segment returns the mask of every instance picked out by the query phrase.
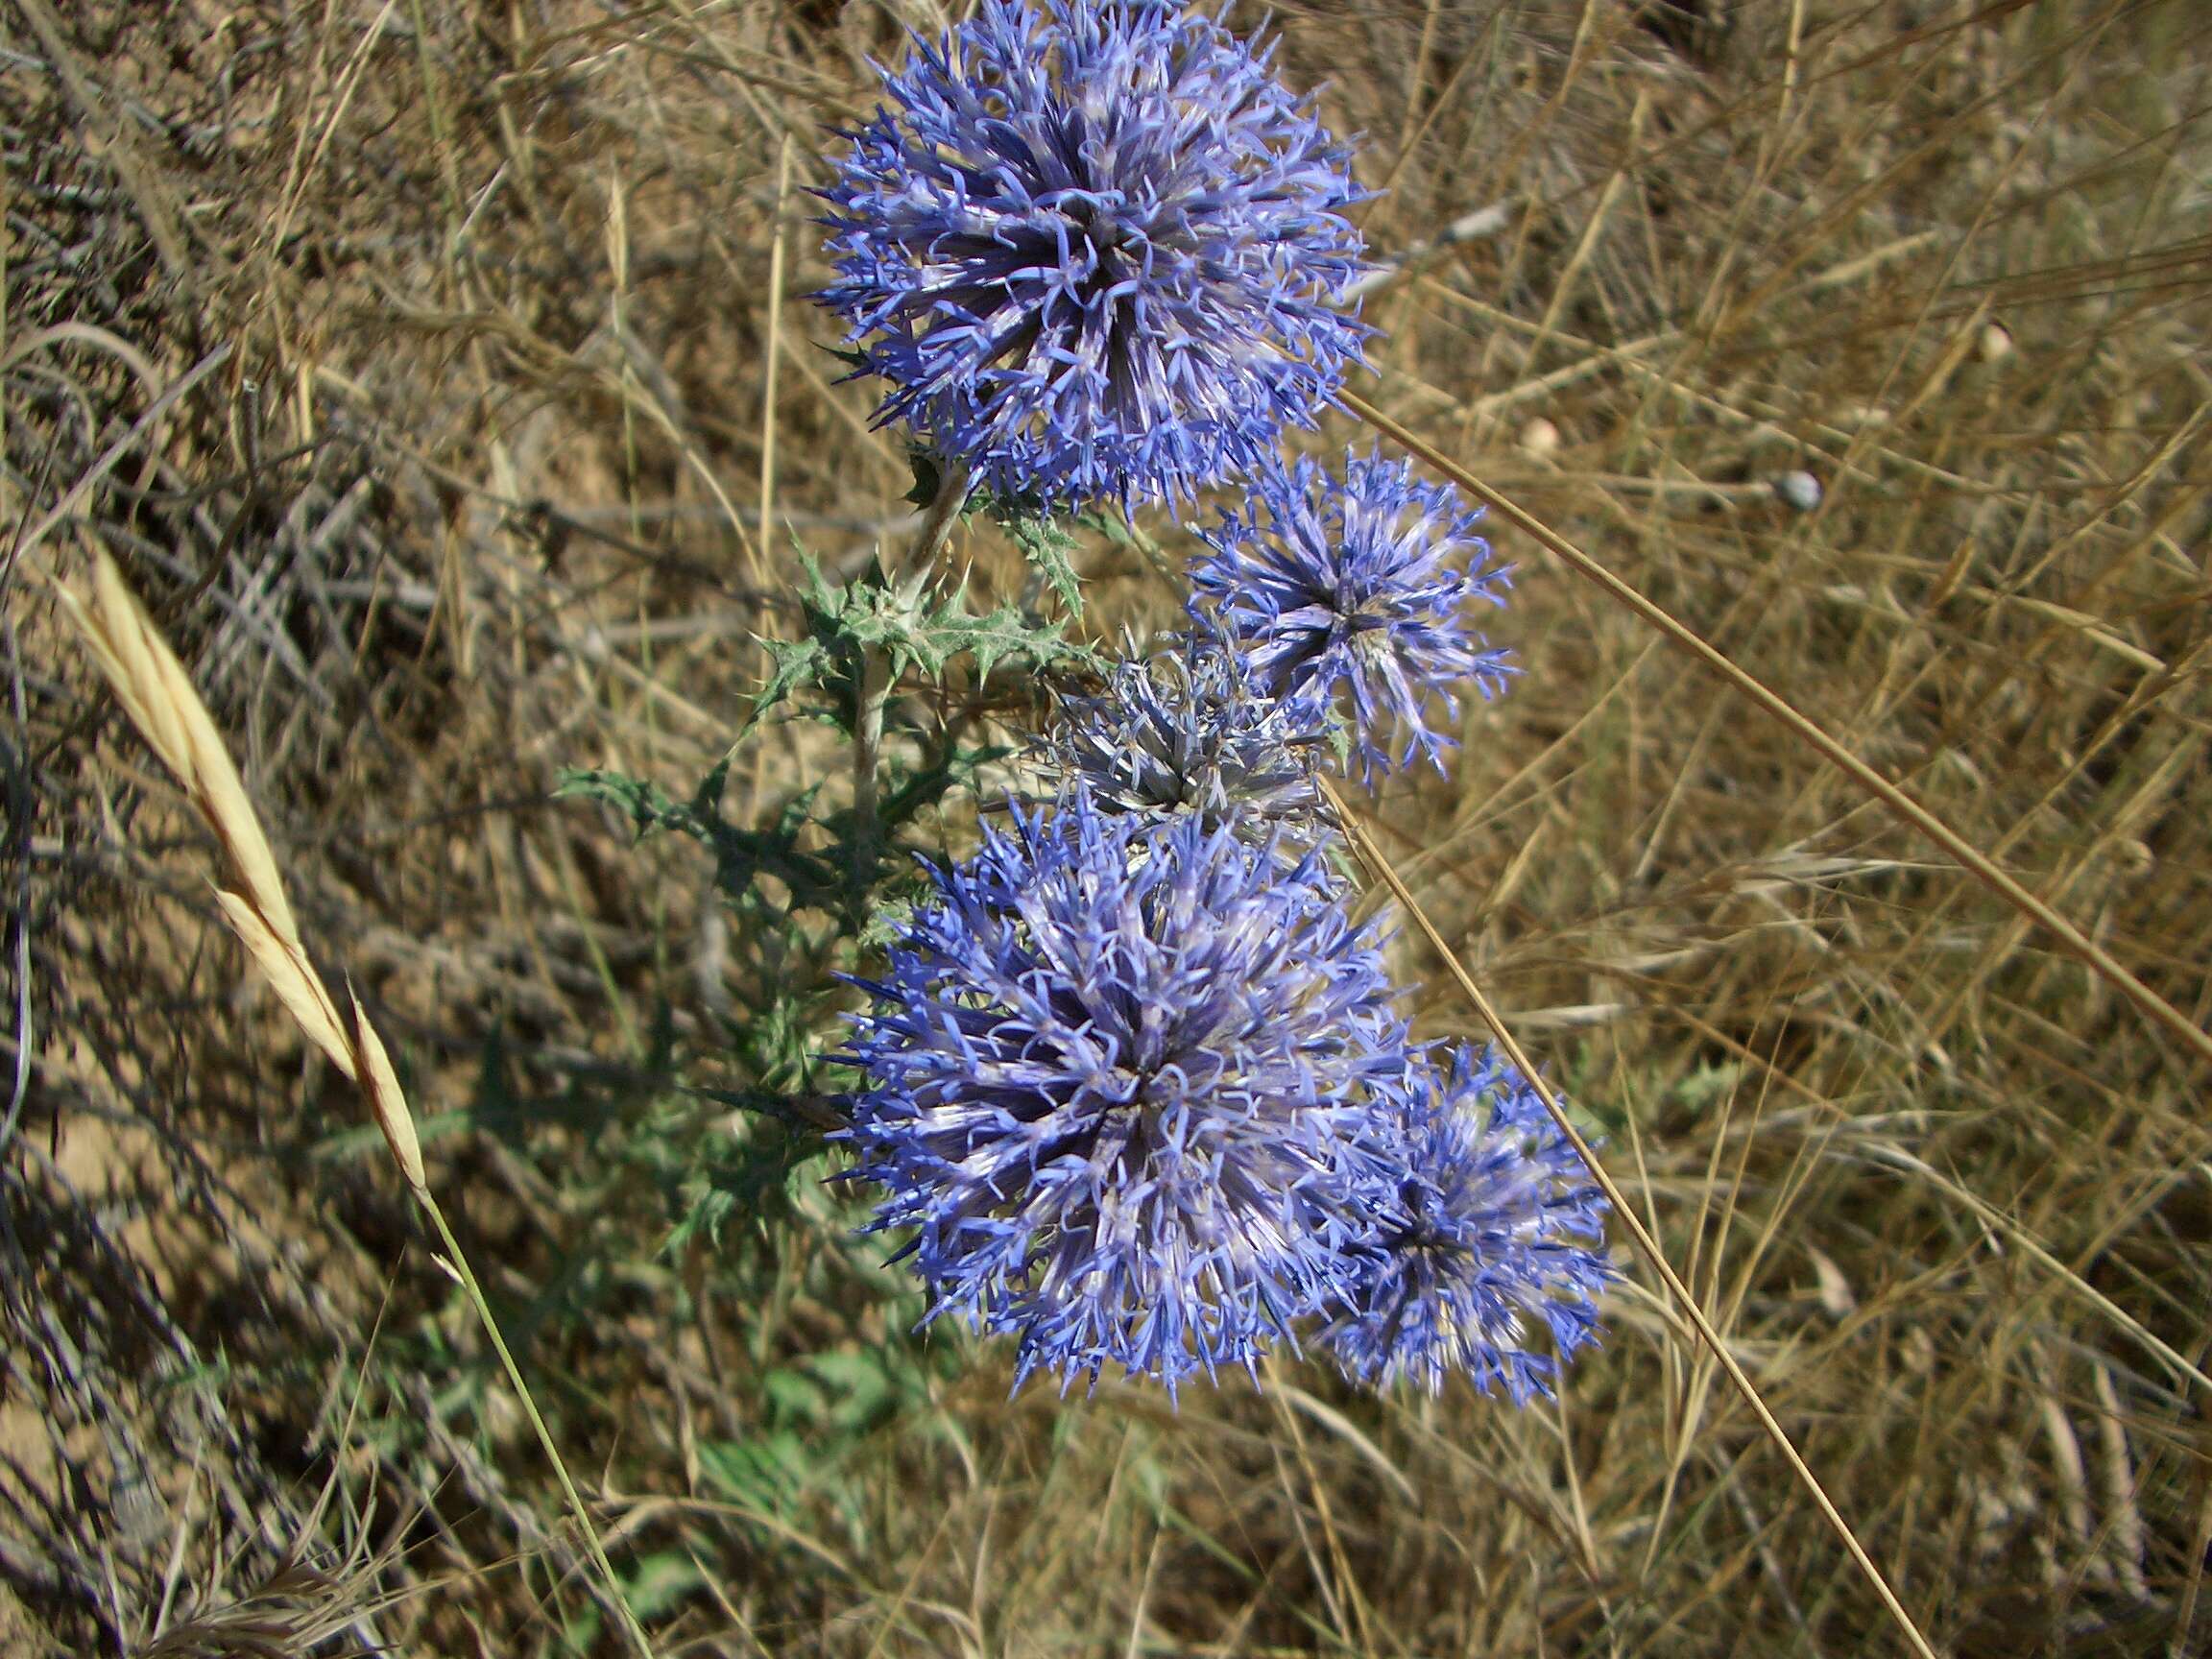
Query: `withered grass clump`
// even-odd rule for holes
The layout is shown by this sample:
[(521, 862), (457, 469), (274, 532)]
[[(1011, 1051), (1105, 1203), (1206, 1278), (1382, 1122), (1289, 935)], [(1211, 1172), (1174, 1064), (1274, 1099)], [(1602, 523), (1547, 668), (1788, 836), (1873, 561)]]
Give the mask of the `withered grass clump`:
[[(754, 1018), (790, 962), (715, 907), (706, 860), (551, 794), (563, 766), (606, 767), (683, 794), (729, 750), (774, 637), (797, 633), (791, 537), (844, 572), (913, 526), (908, 466), (796, 299), (827, 279), (807, 196), (824, 128), (856, 119), (911, 8), (781, 4), (232, 7), (190, 24), (123, 5), (6, 0), (1, 486), (6, 523), (7, 1058), (0, 1151), (0, 1648), (155, 1654), (249, 1635), (279, 1651), (616, 1652), (626, 1604), (661, 1652), (1889, 1653), (1906, 1651), (1864, 1579), (1648, 1273), (1634, 1267), (1555, 1411), (1352, 1395), (1319, 1364), (1282, 1364), (1254, 1395), (1006, 1397), (1006, 1357), (907, 1330), (917, 1312), (807, 1158), (732, 1102), (782, 1051)], [(1359, 394), (1653, 598), (1915, 797), (2200, 1031), (2212, 1021), (2212, 781), (2207, 664), (2207, 23), (2194, 5), (1463, 8), (1282, 6), (1283, 71), (1362, 142), (1382, 373)], [(1585, 1109), (1625, 1193), (1932, 1644), (1953, 1655), (2195, 1653), (2209, 1640), (2212, 1190), (2199, 1055), (1824, 760), (1493, 517), (1524, 675), (1468, 719), (1455, 780), (1392, 784), (1359, 819), (1547, 1076)], [(414, 1108), (423, 1163), (622, 1581), (612, 1593), (345, 1070), (352, 1005), (318, 1046), (249, 966), (236, 927), (299, 986), (353, 986)], [(205, 733), (120, 709), (56, 595), (92, 592), (110, 557), (208, 710)], [(761, 829), (820, 775), (809, 732), (768, 723), (732, 757), (724, 816)], [(1086, 568), (1095, 633), (1164, 619), (1175, 600), (1140, 546)], [(1409, 927), (1400, 945), (1429, 1035), (1473, 1033), (1467, 1003)], [(1020, 562), (973, 525), (951, 546), (993, 598), (1019, 594)]]

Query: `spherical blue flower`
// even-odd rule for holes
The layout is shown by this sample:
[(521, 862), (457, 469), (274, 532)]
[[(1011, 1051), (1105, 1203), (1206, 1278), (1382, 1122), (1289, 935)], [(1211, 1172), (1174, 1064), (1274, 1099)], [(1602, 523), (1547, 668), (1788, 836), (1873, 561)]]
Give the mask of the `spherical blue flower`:
[(1558, 1361), (1527, 1346), (1535, 1322), (1546, 1324), (1559, 1358), (1597, 1338), (1597, 1314), (1591, 1298), (1613, 1275), (1602, 1247), (1604, 1201), (1527, 1080), (1493, 1052), (1461, 1046), (1443, 1073), (1426, 1055), (1411, 1062), (1404, 1081), (1402, 1224), (1385, 1228), (1375, 1269), (1358, 1292), (1356, 1313), (1331, 1326), (1326, 1340), (1349, 1377), (1379, 1387), (1404, 1377), (1436, 1394), (1451, 1370), (1465, 1370), (1483, 1393), (1501, 1382), (1517, 1405), (1549, 1391)]
[(1310, 851), (1325, 829), (1323, 805), (1314, 771), (1314, 752), (1324, 730), (1325, 714), (1316, 702), (1285, 701), (1258, 694), (1241, 659), (1202, 636), (1181, 636), (1153, 656), (1131, 655), (1114, 665), (1101, 694), (1064, 698), (1059, 719), (1044, 743), (1045, 757), (1064, 779), (1082, 782), (1099, 806), (1115, 811), (1157, 814), (1196, 813), (1209, 827), (1229, 824), (1246, 840), (1262, 841), (1274, 834), (1279, 849), (1298, 854)]
[(1003, 495), (1057, 502), (1177, 496), (1258, 464), (1288, 424), (1307, 425), (1334, 396), (1369, 330), (1329, 302), (1357, 276), (1362, 241), (1340, 210), (1361, 198), (1342, 148), (1272, 75), (1267, 58), (1200, 13), (1129, 0), (987, 0), (935, 47), (917, 37), (908, 66), (884, 78), (888, 104), (855, 132), (824, 196), (838, 280), (816, 297), (847, 320), (867, 372), (890, 383), (878, 421), (905, 420), (943, 462), (966, 465), (977, 485)]
[(1470, 683), (1492, 696), (1513, 670), (1503, 651), (1490, 648), (1467, 613), (1475, 602), (1503, 605), (1509, 570), (1489, 564), (1489, 546), (1473, 533), (1479, 513), (1467, 511), (1450, 486), (1422, 483), (1409, 464), (1353, 454), (1340, 480), (1308, 458), (1264, 468), (1256, 478), (1248, 500), (1201, 536), (1211, 550), (1192, 566), (1193, 614), (1245, 656), (1260, 685), (1277, 697), (1319, 696), (1334, 706), (1348, 698), (1364, 779), (1426, 757), (1439, 767), (1452, 739), (1432, 719), (1457, 715), (1456, 688)]
[(1399, 1189), (1373, 1092), (1405, 1070), (1404, 1037), (1374, 934), (1351, 923), (1312, 859), (1292, 867), (1190, 814), (1168, 821), (1105, 813), (1078, 790), (1051, 815), (1014, 810), (1009, 832), (989, 831), (974, 859), (935, 875), (936, 899), (914, 915), (855, 1030), (848, 1056), (870, 1079), (853, 1112), (862, 1175), (885, 1189), (875, 1227), (915, 1229), (908, 1252), (942, 1312), (1019, 1338), (1017, 1383), (1040, 1367), (1094, 1380), (1107, 1362), (1174, 1384), (1194, 1370), (1254, 1364), (1301, 1317), (1345, 1307)]

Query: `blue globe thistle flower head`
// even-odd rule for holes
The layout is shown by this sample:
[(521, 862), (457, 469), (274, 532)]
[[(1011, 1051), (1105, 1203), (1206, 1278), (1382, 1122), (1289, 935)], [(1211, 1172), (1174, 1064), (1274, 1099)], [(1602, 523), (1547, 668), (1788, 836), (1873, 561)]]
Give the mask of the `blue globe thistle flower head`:
[(1535, 1325), (1547, 1326), (1558, 1358), (1597, 1339), (1595, 1295), (1614, 1275), (1603, 1248), (1604, 1200), (1527, 1080), (1492, 1051), (1460, 1046), (1442, 1071), (1429, 1055), (1410, 1064), (1404, 1086), (1402, 1224), (1384, 1233), (1375, 1270), (1359, 1291), (1355, 1312), (1328, 1329), (1327, 1343), (1349, 1377), (1379, 1388), (1403, 1378), (1438, 1394), (1448, 1374), (1464, 1370), (1484, 1394), (1500, 1382), (1517, 1405), (1550, 1392), (1559, 1360), (1527, 1346)]
[(1405, 1070), (1404, 1038), (1375, 934), (1351, 923), (1312, 859), (1291, 866), (1189, 813), (1171, 821), (1108, 813), (1075, 790), (1051, 814), (1016, 809), (971, 861), (934, 874), (935, 901), (917, 910), (857, 1024), (846, 1058), (869, 1076), (848, 1135), (884, 1194), (872, 1229), (913, 1228), (907, 1254), (934, 1298), (931, 1315), (957, 1314), (979, 1332), (1018, 1336), (1016, 1386), (1041, 1368), (1094, 1382), (1108, 1362), (1173, 1387), (1194, 1371), (1255, 1363), (1299, 1318), (1346, 1306), (1371, 1253), (1378, 1216), (1395, 1214), (1399, 1178), (1380, 1133), (1376, 1092)]
[(1503, 606), (1510, 571), (1490, 562), (1490, 548), (1474, 531), (1480, 511), (1468, 511), (1451, 486), (1424, 483), (1409, 464), (1354, 453), (1339, 479), (1307, 457), (1273, 464), (1257, 474), (1247, 503), (1224, 512), (1219, 526), (1200, 533), (1210, 551), (1192, 565), (1193, 616), (1245, 657), (1257, 684), (1274, 697), (1318, 697), (1334, 708), (1350, 704), (1354, 747), (1364, 781), (1426, 757), (1440, 769), (1463, 685), (1494, 696), (1516, 669), (1476, 629), (1469, 611), (1478, 604)]
[(1315, 749), (1324, 739), (1327, 712), (1315, 702), (1259, 696), (1242, 659), (1204, 636), (1171, 637), (1156, 654), (1141, 655), (1133, 642), (1097, 695), (1068, 696), (1043, 746), (1045, 757), (1063, 779), (1081, 782), (1096, 805), (1109, 811), (1166, 815), (1193, 812), (1210, 828), (1230, 824), (1246, 841), (1271, 843), (1293, 860), (1317, 845), (1328, 826), (1315, 773)]
[(856, 132), (823, 196), (838, 280), (815, 297), (845, 319), (866, 373), (889, 383), (877, 421), (904, 421), (943, 463), (964, 465), (979, 487), (1049, 505), (1179, 497), (1258, 464), (1290, 424), (1310, 427), (1361, 356), (1368, 328), (1331, 302), (1357, 277), (1363, 242), (1341, 210), (1365, 197), (1349, 176), (1349, 154), (1272, 74), (1269, 59), (1199, 12), (1125, 0), (988, 0), (934, 46), (916, 36), (907, 65), (884, 76), (885, 104)]

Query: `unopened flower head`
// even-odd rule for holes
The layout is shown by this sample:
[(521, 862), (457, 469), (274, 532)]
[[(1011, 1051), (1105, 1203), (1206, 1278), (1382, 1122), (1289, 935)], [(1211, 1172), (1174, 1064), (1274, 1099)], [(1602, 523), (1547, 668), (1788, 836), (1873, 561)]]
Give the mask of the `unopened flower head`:
[(1493, 696), (1512, 671), (1505, 651), (1490, 648), (1468, 613), (1476, 603), (1503, 605), (1509, 571), (1489, 563), (1489, 546), (1474, 533), (1478, 517), (1449, 486), (1423, 483), (1407, 464), (1353, 453), (1340, 479), (1307, 458), (1273, 464), (1257, 475), (1248, 500), (1202, 536), (1212, 551), (1193, 565), (1194, 615), (1245, 656), (1257, 684), (1277, 697), (1317, 696), (1339, 708), (1348, 701), (1362, 775), (1368, 779), (1425, 757), (1442, 768), (1442, 751), (1453, 743), (1443, 725), (1457, 714), (1457, 688), (1470, 685)]
[(1082, 781), (1099, 806), (1114, 811), (1161, 814), (1195, 813), (1210, 827), (1232, 823), (1247, 841), (1278, 835), (1278, 848), (1298, 854), (1310, 849), (1322, 825), (1323, 808), (1313, 766), (1326, 717), (1317, 703), (1281, 700), (1257, 694), (1241, 659), (1203, 637), (1180, 636), (1153, 656), (1130, 655), (1114, 666), (1100, 694), (1068, 697), (1046, 745), (1046, 756), (1064, 778)]
[(1018, 1382), (1042, 1367), (1094, 1382), (1108, 1362), (1174, 1384), (1196, 1369), (1247, 1366), (1301, 1317), (1345, 1307), (1370, 1257), (1377, 1216), (1395, 1213), (1399, 1172), (1386, 1160), (1375, 1092), (1405, 1070), (1404, 1037), (1374, 935), (1350, 922), (1312, 859), (1292, 867), (1190, 814), (1169, 821), (1105, 813), (1078, 790), (1051, 815), (1014, 810), (1008, 832), (990, 831), (974, 860), (935, 876), (936, 899), (915, 914), (854, 1035), (848, 1058), (868, 1074), (850, 1133), (864, 1158), (858, 1172), (885, 1189), (876, 1227), (915, 1229), (908, 1251), (941, 1312), (1019, 1338)]
[(1411, 1062), (1405, 1080), (1403, 1225), (1385, 1230), (1376, 1270), (1359, 1291), (1357, 1313), (1331, 1326), (1328, 1342), (1347, 1374), (1378, 1387), (1404, 1378), (1435, 1394), (1453, 1370), (1465, 1371), (1484, 1393), (1500, 1382), (1518, 1405), (1549, 1391), (1558, 1361), (1528, 1347), (1536, 1324), (1548, 1326), (1554, 1354), (1563, 1358), (1597, 1336), (1594, 1296), (1613, 1275), (1602, 1247), (1604, 1201), (1527, 1080), (1493, 1052), (1459, 1046), (1443, 1071), (1426, 1055)]
[(965, 466), (979, 487), (1051, 503), (1174, 497), (1257, 465), (1289, 423), (1309, 427), (1360, 356), (1367, 328), (1330, 302), (1357, 276), (1362, 242), (1341, 210), (1363, 196), (1349, 175), (1349, 154), (1274, 77), (1267, 58), (1197, 11), (1138, 0), (988, 0), (934, 46), (917, 37), (907, 66), (885, 77), (886, 103), (855, 132), (824, 195), (838, 280), (817, 297), (846, 319), (867, 372), (889, 382), (878, 420), (904, 420), (945, 465)]

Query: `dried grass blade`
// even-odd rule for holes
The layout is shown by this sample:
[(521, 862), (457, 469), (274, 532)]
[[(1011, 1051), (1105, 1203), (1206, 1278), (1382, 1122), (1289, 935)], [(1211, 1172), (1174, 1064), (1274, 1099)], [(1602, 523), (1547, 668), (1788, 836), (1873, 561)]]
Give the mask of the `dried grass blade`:
[(2081, 930), (1800, 710), (1636, 589), (1517, 504), (1480, 482), (1465, 468), (1356, 394), (1345, 392), (1340, 399), (1348, 410), (1455, 482), (1704, 664), (1947, 854), (1973, 876), (2051, 935), (2152, 1021), (2187, 1046), (2202, 1060), (2212, 1064), (2212, 1038)]
[(367, 1093), (373, 1117), (414, 1195), (431, 1220), (531, 1422), (618, 1614), (626, 1640), (645, 1659), (654, 1652), (517, 1362), (509, 1350), (473, 1272), (428, 1186), (414, 1121), (389, 1055), (356, 998), (350, 998), (354, 1022), (349, 1032), (300, 941), (274, 856), (226, 745), (189, 678), (105, 549), (93, 546), (94, 604), (56, 583), (62, 604), (134, 724), (180, 781), (222, 842), (247, 893), (219, 889), (216, 897), (228, 920), (310, 1040)]
[(301, 949), (300, 933), (283, 887), (276, 857), (223, 738), (184, 669), (138, 600), (123, 587), (111, 560), (103, 556), (99, 567), (103, 583), (112, 586), (118, 608), (128, 608), (120, 626), (134, 629), (151, 667), (148, 694), (159, 716), (175, 728), (184, 759), (178, 771), (192, 792), (197, 805), (222, 841), (249, 899), (276, 934), (297, 953)]
[(106, 549), (91, 545), (93, 590), (90, 602), (62, 584), (53, 584), (62, 606), (135, 728), (177, 779), (224, 848), (240, 890), (218, 890), (217, 899), (231, 926), (306, 1034), (350, 1078), (358, 1075), (353, 1047), (331, 998), (305, 953), (271, 846), (221, 734), (187, 673)]
[(1323, 780), (1338, 823), (1358, 856), (1388, 887), (1486, 1025), (1510, 1063), (1526, 1076), (1563, 1137), (1586, 1165), (1638, 1250), (1660, 1278), (1668, 1293), (1731, 1382), (1852, 1558), (1919, 1659), (1937, 1659), (1934, 1648), (1763, 1398), (1758, 1389), (1627, 1199), (1485, 996), (1394, 868), (1350, 812), (1333, 783)]
[(188, 789), (194, 781), (185, 731), (171, 699), (170, 687), (149, 640), (155, 629), (106, 550), (92, 547), (94, 593), (88, 612), (107, 648), (107, 661), (113, 662), (113, 688), (157, 756)]

